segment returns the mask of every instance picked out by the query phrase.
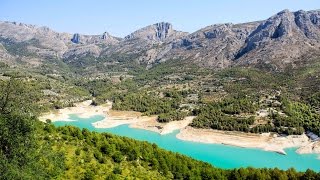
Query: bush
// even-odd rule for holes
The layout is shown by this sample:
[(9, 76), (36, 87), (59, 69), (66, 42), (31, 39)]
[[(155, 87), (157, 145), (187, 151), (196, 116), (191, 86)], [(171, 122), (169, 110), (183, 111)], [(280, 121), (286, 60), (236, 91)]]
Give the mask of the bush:
[(122, 156), (121, 152), (117, 151), (112, 155), (112, 159), (115, 160), (113, 161), (119, 163), (120, 162), (124, 159), (123, 154)]
[(81, 153), (81, 150), (80, 149), (76, 149), (75, 152), (75, 153), (78, 157)]

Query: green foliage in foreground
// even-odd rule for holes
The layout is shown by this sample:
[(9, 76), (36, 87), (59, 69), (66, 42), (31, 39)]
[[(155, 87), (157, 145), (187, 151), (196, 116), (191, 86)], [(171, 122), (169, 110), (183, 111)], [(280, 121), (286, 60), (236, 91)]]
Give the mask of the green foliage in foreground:
[(38, 98), (38, 89), (34, 87), (28, 82), (23, 81), (20, 79), (13, 79), (6, 82), (0, 82), (0, 164), (0, 179), (47, 179), (51, 177), (55, 177), (64, 171), (64, 158), (63, 154), (52, 151), (50, 146), (48, 146), (41, 144), (38, 138), (39, 134), (39, 122), (35, 115), (37, 115), (41, 109), (36, 102)]
[(0, 179), (47, 179), (55, 177), (64, 172), (65, 167), (63, 154), (52, 151), (50, 146), (42, 145), (38, 139), (38, 119), (34, 117), (23, 116), (10, 113), (5, 115), (0, 114)]
[(60, 177), (65, 178), (81, 178), (85, 176), (88, 171), (93, 171), (93, 178), (100, 178), (104, 179), (110, 177), (117, 178), (123, 178), (127, 176), (146, 179), (150, 178), (171, 179), (205, 179), (206, 176), (210, 179), (223, 179), (226, 175), (224, 170), (214, 168), (209, 164), (194, 160), (186, 156), (164, 150), (159, 148), (154, 144), (138, 141), (128, 138), (112, 135), (108, 133), (101, 133), (91, 132), (85, 129), (81, 130), (77, 128), (69, 126), (56, 128), (47, 124), (44, 129), (51, 134), (45, 136), (45, 142), (56, 148), (57, 150), (66, 154), (67, 171)]
[(271, 169), (265, 168), (261, 169), (249, 168), (243, 168), (231, 170), (225, 170), (211, 166), (210, 164), (192, 159), (186, 156), (164, 150), (159, 148), (154, 144), (139, 141), (106, 133), (91, 132), (86, 129), (81, 130), (75, 127), (67, 126), (56, 128), (53, 125), (47, 124), (43, 126), (43, 141), (57, 151), (65, 153), (67, 167), (65, 172), (59, 175), (59, 178), (66, 179), (122, 179), (126, 178), (151, 179), (233, 179), (302, 179), (319, 178), (320, 174), (309, 170), (304, 173), (296, 172), (293, 168), (286, 171), (276, 169)]

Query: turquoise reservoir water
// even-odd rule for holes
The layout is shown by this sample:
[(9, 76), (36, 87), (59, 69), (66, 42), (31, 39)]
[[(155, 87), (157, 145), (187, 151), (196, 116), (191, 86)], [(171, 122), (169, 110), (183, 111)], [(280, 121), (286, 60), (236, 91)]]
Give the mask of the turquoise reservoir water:
[(272, 152), (268, 152), (257, 149), (242, 148), (224, 145), (210, 144), (197, 143), (179, 140), (175, 137), (178, 131), (167, 135), (160, 135), (154, 132), (139, 129), (129, 128), (128, 125), (124, 125), (108, 129), (97, 129), (93, 127), (91, 123), (105, 119), (101, 116), (94, 116), (87, 119), (79, 117), (75, 115), (70, 115), (69, 119), (75, 120), (73, 121), (57, 121), (53, 123), (57, 126), (72, 125), (81, 128), (86, 128), (93, 131), (102, 132), (110, 132), (110, 133), (128, 137), (139, 140), (147, 141), (152, 143), (156, 143), (158, 146), (168, 150), (181, 153), (202, 161), (208, 162), (217, 167), (226, 168), (231, 168), (248, 167), (248, 166), (260, 168), (267, 167), (277, 167), (281, 169), (286, 169), (293, 167), (300, 171), (304, 171), (309, 168), (319, 172), (320, 170), (320, 160), (318, 159), (318, 155), (314, 154), (302, 155), (295, 153), (296, 148), (286, 149), (287, 155), (282, 155)]

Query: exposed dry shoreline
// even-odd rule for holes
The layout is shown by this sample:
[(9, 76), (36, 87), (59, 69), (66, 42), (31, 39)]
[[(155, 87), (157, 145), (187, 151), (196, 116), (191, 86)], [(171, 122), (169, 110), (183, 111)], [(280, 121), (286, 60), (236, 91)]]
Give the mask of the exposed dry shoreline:
[(184, 128), (191, 123), (193, 118), (192, 116), (188, 117), (183, 120), (179, 121), (175, 121), (167, 123), (160, 123), (156, 121), (157, 116), (142, 116), (141, 113), (132, 111), (119, 111), (111, 110), (112, 104), (111, 102), (103, 105), (97, 106), (91, 106), (92, 101), (88, 100), (80, 103), (76, 103), (74, 107), (69, 107), (53, 111), (42, 115), (39, 119), (44, 122), (49, 118), (52, 122), (57, 121), (73, 121), (69, 117), (70, 114), (77, 114), (79, 117), (86, 118), (96, 115), (102, 115), (106, 117), (102, 120), (91, 124), (96, 128), (112, 128), (117, 126), (127, 124), (131, 126), (129, 127), (143, 129), (156, 132), (162, 134), (167, 134), (173, 132), (174, 130), (178, 130)]
[(286, 148), (298, 147), (297, 153), (301, 154), (314, 153), (320, 153), (320, 148), (319, 144), (312, 143), (309, 139), (305, 134), (301, 135), (281, 136), (273, 135), (270, 133), (256, 134), (250, 133), (246, 133), (230, 131), (223, 131), (208, 129), (197, 129), (189, 126), (181, 130), (179, 134), (177, 134), (177, 138), (182, 140), (189, 141), (205, 143), (222, 144), (230, 145), (235, 146), (247, 148), (256, 148), (261, 149), (267, 151), (271, 151), (276, 152), (282, 154), (286, 154), (284, 150)]
[(130, 127), (133, 128), (137, 128), (152, 131), (159, 133), (162, 135), (168, 134), (171, 133), (176, 130), (180, 130), (188, 126), (192, 121), (194, 117), (195, 116), (189, 116), (184, 119), (179, 121), (174, 121), (167, 123), (160, 123), (156, 121), (156, 118), (153, 118), (147, 121), (140, 121), (136, 123), (131, 124)]
[(70, 120), (69, 117), (70, 114), (76, 114), (80, 117), (83, 118), (87, 118), (91, 117), (95, 115), (106, 115), (111, 108), (113, 103), (109, 102), (106, 104), (99, 106), (91, 106), (92, 101), (90, 100), (79, 103), (76, 103), (74, 107), (69, 107), (52, 111), (48, 113), (44, 114), (40, 117), (39, 118), (40, 121), (44, 121), (44, 122), (48, 119), (50, 119), (52, 122), (57, 121), (62, 121), (60, 120), (66, 121)]
[(75, 104), (75, 107), (70, 107), (58, 110), (45, 114), (39, 118), (42, 121), (46, 121), (46, 119), (50, 119), (53, 121), (61, 120), (68, 121), (69, 115), (72, 114), (76, 114), (83, 118), (87, 118), (96, 115), (101, 115), (106, 116), (104, 120), (93, 123), (93, 126), (97, 128), (110, 128), (125, 124), (127, 124), (132, 128), (137, 128), (146, 130), (156, 132), (162, 135), (170, 133), (176, 130), (181, 130), (177, 135), (177, 138), (182, 140), (205, 143), (219, 144), (223, 144), (247, 148), (258, 148), (267, 151), (271, 151), (283, 154), (286, 154), (284, 150), (285, 148), (298, 147), (297, 153), (302, 154), (316, 153), (320, 154), (320, 142), (311, 142), (306, 135), (279, 136), (270, 133), (258, 134), (229, 131), (221, 131), (209, 129), (198, 129), (188, 126), (192, 121), (194, 117), (192, 116), (187, 117), (183, 120), (179, 121), (174, 121), (167, 123), (160, 123), (156, 121), (157, 116), (142, 116), (141, 113), (132, 111), (117, 111), (111, 110), (112, 104), (111, 102), (100, 106), (92, 106), (90, 105), (92, 101), (83, 101), (85, 102)]
[(183, 120), (179, 121), (174, 121), (167, 123), (161, 123), (157, 122), (157, 116), (141, 116), (141, 113), (139, 113), (131, 111), (116, 111), (110, 110), (107, 116), (104, 120), (93, 123), (94, 128), (110, 128), (125, 124), (127, 124), (132, 128), (144, 129), (145, 130), (156, 132), (162, 135), (170, 133), (174, 132), (173, 131), (182, 129), (189, 125), (194, 117), (192, 116), (187, 117)]
[(144, 122), (149, 121), (153, 119), (156, 119), (156, 117), (141, 116), (141, 113), (136, 112), (132, 111), (118, 111), (110, 110), (106, 116), (104, 120), (93, 123), (93, 126), (96, 128), (110, 128), (115, 127), (121, 125), (128, 124), (132, 124), (140, 122)]

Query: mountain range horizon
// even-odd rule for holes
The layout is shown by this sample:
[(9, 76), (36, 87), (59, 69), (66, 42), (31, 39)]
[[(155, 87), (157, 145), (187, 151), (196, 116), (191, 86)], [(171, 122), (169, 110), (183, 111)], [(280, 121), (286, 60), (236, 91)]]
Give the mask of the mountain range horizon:
[[(89, 35), (102, 35), (105, 33), (112, 35), (108, 30), (109, 29), (101, 30), (102, 33), (84, 33), (78, 32), (60, 31), (45, 25), (37, 24), (27, 23), (20, 21), (1, 20), (0, 21), (1, 22), (17, 24), (23, 24), (29, 26), (33, 26), (37, 28), (48, 28), (54, 31), (62, 33), (74, 34)], [(242, 24), (250, 22), (256, 22), (263, 21), (263, 19), (256, 19), (256, 20), (245, 22), (233, 23), (235, 22), (225, 22), (208, 24), (207, 26), (201, 27), (204, 28), (212, 25), (231, 24)], [(145, 26), (140, 26), (139, 28), (135, 28), (138, 30), (148, 26), (157, 24), (162, 23), (167, 23), (172, 25), (173, 27), (174, 25), (174, 23), (165, 20), (163, 21), (155, 21), (154, 23), (148, 24), (143, 25)], [(284, 9), (280, 11), (277, 14), (281, 12), (287, 11), (291, 12), (295, 12), (304, 11), (308, 12), (308, 11), (301, 9), (296, 11), (292, 11), (289, 9)], [(125, 39), (124, 38), (132, 33), (131, 31), (131, 33), (127, 33), (127, 35), (122, 36), (118, 35), (114, 35), (114, 37), (121, 38)], [(180, 29), (179, 31), (191, 34), (197, 31), (187, 31)], [(308, 10), (311, 11), (320, 11), (320, 9), (315, 9), (313, 10)]]
[(190, 33), (175, 30), (171, 24), (166, 22), (161, 22), (141, 28), (122, 38), (113, 36), (106, 32), (99, 35), (89, 35), (62, 33), (54, 31), (47, 27), (41, 27), (13, 22), (0, 22), (0, 42), (3, 48), (0, 52), (0, 60), (5, 61), (9, 64), (17, 64), (16, 51), (11, 54), (8, 50), (13, 42), (18, 46), (23, 46), (24, 51), (33, 55), (32, 60), (28, 59), (26, 55), (21, 58), (28, 64), (37, 65), (42, 64), (43, 59), (59, 59), (71, 66), (75, 64), (84, 68), (91, 66), (93, 62), (112, 61), (107, 63), (116, 64), (120, 62), (134, 62), (147, 69), (157, 64), (171, 60), (182, 60), (184, 64), (194, 64), (201, 67), (207, 67), (213, 69), (221, 69), (236, 66), (250, 66), (275, 70), (279, 70), (290, 67), (290, 68), (299, 67), (307, 61), (312, 61), (314, 58), (319, 56), (320, 40), (320, 10), (302, 11), (291, 12), (286, 9), (276, 14), (265, 20), (236, 24), (229, 23), (209, 25), (194, 32)]

